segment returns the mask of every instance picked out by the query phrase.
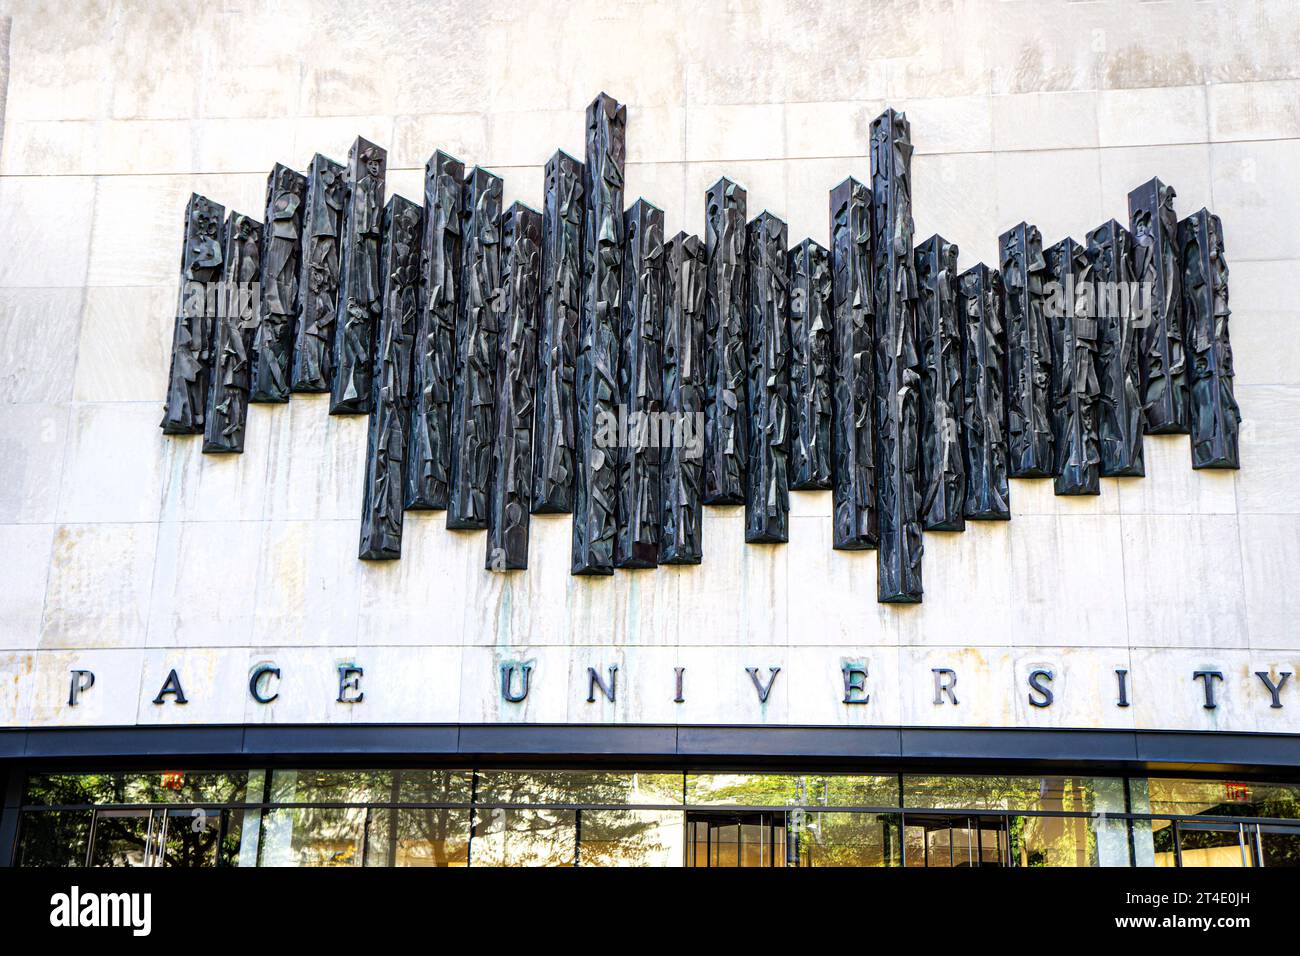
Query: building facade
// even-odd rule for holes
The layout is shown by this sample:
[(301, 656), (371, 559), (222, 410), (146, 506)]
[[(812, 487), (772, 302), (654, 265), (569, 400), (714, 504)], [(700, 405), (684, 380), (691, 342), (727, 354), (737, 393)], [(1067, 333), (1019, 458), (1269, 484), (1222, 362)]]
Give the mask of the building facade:
[[(817, 12), (799, 4), (517, 4), (486, 14), (472, 5), (276, 3), (257, 11), (187, 3), (165, 11), (108, 1), (0, 6), (0, 563), (0, 865), (1280, 866), (1300, 862), (1300, 703), (1295, 702), (1300, 514), (1290, 480), (1300, 462), (1300, 367), (1291, 332), (1300, 194), (1300, 23), (1292, 3), (860, 3)], [(1116, 321), (1049, 292), (1110, 282), (1158, 292)]]

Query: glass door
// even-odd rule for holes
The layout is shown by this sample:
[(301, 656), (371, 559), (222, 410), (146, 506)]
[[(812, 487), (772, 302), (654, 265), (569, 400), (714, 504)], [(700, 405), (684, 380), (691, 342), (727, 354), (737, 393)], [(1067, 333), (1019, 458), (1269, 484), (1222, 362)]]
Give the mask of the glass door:
[(89, 865), (97, 867), (146, 867), (159, 865), (161, 850), (165, 845), (166, 814), (160, 811), (150, 810), (96, 810), (92, 826), (89, 854)]
[(699, 812), (687, 814), (687, 865), (697, 867), (770, 867), (786, 865), (786, 814), (782, 812), (757, 812), (735, 813)]
[(937, 867), (1007, 866), (1009, 862), (1007, 821), (1006, 817), (959, 814), (917, 814), (905, 813), (904, 818), (904, 866)]
[(1252, 823), (1230, 824), (1179, 820), (1177, 824), (1179, 865), (1183, 867), (1228, 867), (1237, 868), (1257, 866), (1259, 857), (1258, 843), (1259, 839), (1258, 827)]
[(198, 808), (157, 808), (124, 810), (102, 809), (95, 811), (90, 840), (89, 865), (97, 867), (156, 867), (160, 866), (209, 867), (218, 865), (226, 833), (233, 828), (237, 846), (239, 819), (231, 819), (231, 812)]

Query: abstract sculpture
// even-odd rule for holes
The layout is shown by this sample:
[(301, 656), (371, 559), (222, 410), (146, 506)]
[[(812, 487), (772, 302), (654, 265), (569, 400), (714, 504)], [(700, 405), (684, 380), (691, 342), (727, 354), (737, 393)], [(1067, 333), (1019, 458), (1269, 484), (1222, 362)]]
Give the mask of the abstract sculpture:
[(536, 391), (537, 333), (540, 305), (542, 214), (516, 201), (502, 217), (503, 296), (495, 384), (495, 414), (487, 520), (487, 549), (485, 565), (488, 570), (514, 570), (527, 568), (532, 472), (534, 401)]
[(766, 210), (747, 226), (746, 249), (748, 280), (748, 313), (745, 333), (748, 346), (747, 404), (748, 408), (748, 459), (746, 471), (746, 541), (756, 543), (780, 543), (788, 541), (789, 485), (789, 361), (790, 357), (789, 268), (787, 225)]
[(1189, 382), (1191, 447), (1194, 468), (1240, 468), (1238, 441), (1240, 414), (1233, 390), (1233, 360), (1228, 335), (1228, 269), (1223, 247), (1222, 226), (1219, 218), (1204, 208), (1178, 223), (1177, 236), (1181, 267)]
[(1099, 388), (1096, 366), (1098, 353), (1098, 323), (1094, 313), (1093, 283), (1085, 249), (1068, 237), (1052, 247), (1045, 254), (1047, 273), (1056, 289), (1045, 310), (1051, 334), (1052, 357), (1051, 406), (1055, 460), (1054, 490), (1057, 495), (1094, 495), (1100, 493), (1100, 458), (1097, 419)]
[(373, 367), (376, 331), (382, 304), (380, 259), (386, 176), (386, 150), (358, 137), (350, 149), (348, 169), (349, 196), (344, 224), (343, 253), (334, 349), (335, 369), (331, 389), (331, 414), (364, 414), (371, 410)]
[(454, 387), (451, 412), (451, 480), (447, 510), (447, 528), (455, 530), (481, 529), (487, 527), (487, 498), (495, 421), (494, 404), (499, 322), (503, 306), (500, 231), (503, 184), (501, 178), (477, 166), (468, 173), (463, 193), (464, 225)]
[(858, 550), (876, 547), (878, 532), (876, 493), (873, 285), (871, 278), (871, 219), (870, 194), (866, 186), (851, 177), (832, 189), (830, 196), (830, 259), (832, 274), (832, 350), (833, 548), (845, 550)]
[(205, 412), (203, 452), (243, 452), (248, 401), (251, 385), (253, 344), (257, 325), (258, 306), (256, 293), (261, 266), (262, 223), (238, 212), (230, 212), (224, 231), (223, 274), (212, 346), (212, 366)]
[(411, 377), (413, 346), (419, 311), (420, 256), (422, 208), (401, 196), (390, 198), (384, 213), (384, 237), (381, 261), (382, 295), (370, 413), (359, 556), (364, 559), (390, 559), (400, 557), (404, 498), (404, 475), (411, 404)]
[(575, 459), (576, 397), (574, 376), (582, 298), (582, 230), (584, 217), (583, 164), (562, 151), (557, 151), (546, 164), (542, 237), (541, 318), (538, 333), (538, 366), (536, 431), (534, 437), (532, 508), (535, 513), (571, 513), (573, 509), (576, 467)]
[(829, 252), (811, 239), (804, 239), (789, 253), (791, 355), (788, 363), (792, 417), (790, 488), (796, 490), (823, 490), (832, 486), (831, 423), (832, 419), (831, 376), (831, 276)]
[(1140, 392), (1139, 343), (1134, 282), (1132, 236), (1123, 225), (1112, 219), (1088, 234), (1087, 253), (1096, 290), (1095, 303), (1099, 325), (1097, 369), (1100, 411), (1098, 428), (1102, 475), (1117, 477), (1143, 476), (1144, 472), (1143, 441), (1143, 416)]
[(878, 530), (878, 600), (885, 603), (917, 603), (922, 597), (921, 565), (923, 547), (920, 517), (920, 390), (919, 357), (916, 344), (916, 279), (914, 262), (910, 172), (912, 151), (909, 125), (903, 113), (888, 109), (870, 125), (873, 187), (872, 265), (875, 330), (876, 423)]
[(581, 575), (702, 561), (704, 505), (745, 505), (745, 540), (772, 544), (789, 539), (790, 490), (830, 490), (834, 549), (876, 549), (878, 601), (910, 604), (922, 599), (923, 531), (961, 531), (967, 521), (1010, 519), (1010, 477), (1053, 477), (1057, 495), (1099, 494), (1101, 477), (1143, 475), (1143, 432), (1191, 432), (1193, 468), (1238, 468), (1240, 413), (1235, 400), (1222, 224), (1208, 209), (1176, 221), (1173, 190), (1155, 178), (1129, 194), (1131, 230), (1112, 219), (1088, 233), (1086, 247), (1067, 238), (1044, 252), (1038, 229), (1024, 222), (999, 236), (1000, 271), (980, 264), (957, 276), (957, 248), (937, 234), (913, 249), (910, 125), (891, 108), (871, 123), (871, 183), (848, 177), (830, 192), (828, 244), (805, 238), (789, 247), (786, 223), (768, 211), (746, 223), (746, 190), (725, 176), (707, 190), (704, 239), (682, 233), (664, 243), (664, 212), (643, 198), (623, 209), (627, 108), (602, 92), (587, 110), (585, 163), (559, 150), (546, 165), (543, 212), (516, 202), (502, 215), (503, 180), (438, 150), (424, 167), (423, 206), (387, 191), (386, 153), (362, 138), (354, 141), (346, 168), (316, 153), (305, 175), (277, 163), (267, 180), (265, 225), (194, 194), (188, 201), (163, 429), (168, 435), (203, 434), (203, 452), (242, 451), (249, 402), (285, 402), (292, 392), (330, 392), (330, 412), (369, 414), (359, 555), (369, 560), (400, 557), (404, 510), (446, 509), (448, 529), (486, 529), (485, 567), (495, 572), (527, 569), (531, 513), (572, 513), (571, 573)]
[(745, 499), (744, 481), (746, 427), (745, 392), (746, 366), (744, 332), (745, 292), (746, 191), (725, 177), (713, 185), (706, 193), (706, 223), (707, 291), (705, 344), (706, 414), (704, 486), (705, 504), (742, 504)]
[(277, 163), (268, 179), (263, 248), (259, 321), (255, 336), (255, 349), (250, 402), (285, 402), (289, 401), (294, 327), (299, 308), (298, 293), (301, 262), (303, 216), (307, 185), (306, 177)]
[(967, 520), (1005, 520), (1010, 518), (1009, 455), (1005, 426), (1007, 415), (1004, 387), (1005, 360), (1001, 319), (1003, 291), (999, 274), (981, 263), (961, 275), (958, 280), (958, 311), (964, 327), (962, 435), (965, 447), (966, 493), (964, 515)]
[(623, 253), (623, 185), (626, 108), (603, 92), (586, 110), (586, 161), (584, 169), (583, 297), (576, 369), (577, 412), (576, 467), (571, 569), (576, 574), (608, 574), (613, 572), (616, 494), (615, 484), (617, 448), (602, 448), (597, 438), (600, 425), (616, 417), (615, 400), (621, 308)]
[(665, 274), (665, 321), (663, 333), (663, 410), (673, 425), (673, 440), (661, 449), (662, 522), (659, 559), (660, 564), (699, 564), (702, 557), (702, 503), (704, 423), (704, 371), (703, 360), (707, 266), (705, 246), (698, 237), (679, 233), (667, 246)]
[(615, 567), (645, 569), (658, 563), (660, 528), (660, 429), (662, 397), (662, 331), (664, 307), (664, 253), (663, 212), (640, 198), (625, 213), (621, 342), (617, 382), (618, 418), (627, 425), (618, 425)]
[(1139, 357), (1145, 429), (1150, 434), (1183, 433), (1188, 432), (1187, 381), (1182, 322), (1182, 297), (1176, 235), (1177, 219), (1173, 206), (1176, 191), (1154, 178), (1128, 194), (1130, 226), (1134, 243), (1134, 274), (1142, 293), (1144, 326), (1141, 333)]
[(452, 451), (451, 414), (457, 355), (456, 323), (462, 241), (462, 199), (463, 163), (439, 150), (425, 163), (424, 206), (420, 264), (419, 309), (415, 334), (411, 393), (412, 403), (405, 484), (405, 508), (412, 510), (447, 509)]
[(1008, 438), (1010, 457), (1010, 476), (1019, 478), (1052, 477), (1055, 471), (1051, 414), (1051, 338), (1044, 312), (1044, 263), (1040, 233), (1037, 228), (1023, 222), (999, 237), (1001, 276), (1004, 289), (1004, 327), (1006, 335)]
[(936, 234), (918, 247), (915, 255), (918, 287), (918, 333), (921, 355), (921, 514), (924, 530), (963, 531), (966, 485), (961, 426), (963, 399), (961, 361), (962, 330), (958, 320), (956, 283), (958, 248)]
[(308, 179), (298, 312), (295, 330), (291, 391), (312, 393), (328, 392), (333, 378), (334, 327), (336, 318), (342, 256), (343, 219), (348, 193), (345, 167), (317, 153), (313, 158)]
[(210, 371), (213, 328), (217, 314), (220, 283), (222, 279), (224, 207), (198, 194), (192, 194), (186, 206), (177, 308), (175, 315), (166, 401), (161, 427), (165, 434), (202, 434)]

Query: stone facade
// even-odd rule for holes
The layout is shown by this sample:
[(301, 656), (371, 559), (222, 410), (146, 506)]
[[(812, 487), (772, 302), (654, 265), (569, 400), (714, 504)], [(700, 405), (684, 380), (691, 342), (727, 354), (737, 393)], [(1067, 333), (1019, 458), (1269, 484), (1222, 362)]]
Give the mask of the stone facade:
[[(816, 10), (799, 3), (512, 3), (483, 16), (469, 3), (170, 5), (1, 3), (0, 265), (0, 726), (263, 721), (494, 721), (984, 725), (1300, 731), (1294, 681), (1274, 709), (1257, 673), (1298, 672), (1300, 474), (1300, 311), (1288, 292), (1300, 263), (1300, 21), (1291, 2), (854, 2)], [(542, 204), (544, 165), (556, 148), (583, 155), (584, 107), (602, 89), (628, 105), (626, 205), (641, 196), (665, 211), (664, 234), (705, 233), (704, 191), (723, 175), (745, 186), (749, 205), (828, 245), (827, 192), (849, 175), (868, 182), (869, 122), (887, 106), (906, 112), (912, 129), (915, 235), (941, 234), (960, 249), (958, 271), (998, 260), (998, 235), (1022, 219), (1039, 225), (1046, 245), (1127, 216), (1127, 192), (1156, 175), (1175, 188), (1180, 218), (1204, 206), (1221, 217), (1229, 270), (1242, 470), (1193, 472), (1187, 435), (1147, 436), (1144, 478), (1102, 478), (1100, 497), (1055, 497), (1050, 480), (1011, 480), (1012, 522), (971, 522), (963, 534), (925, 534), (925, 603), (906, 607), (877, 605), (875, 553), (832, 550), (831, 491), (790, 492), (789, 544), (746, 547), (743, 508), (704, 509), (703, 564), (592, 578), (570, 576), (570, 516), (533, 516), (528, 570), (507, 575), (484, 573), (482, 532), (449, 532), (440, 512), (406, 514), (401, 562), (357, 562), (367, 420), (329, 414), (326, 395), (296, 395), (288, 405), (250, 405), (242, 456), (202, 456), (197, 440), (160, 435), (184, 205), (193, 190), (255, 218), (264, 210), (266, 174), (277, 161), (304, 170), (315, 152), (342, 159), (357, 135), (388, 149), (387, 191), (420, 201), (426, 160), (438, 148), (503, 177), (503, 203)], [(500, 665), (534, 661), (534, 688), (523, 705), (500, 700)], [(260, 706), (246, 694), (249, 669), (268, 660), (283, 670), (278, 701)], [(587, 703), (587, 669), (620, 665), (619, 698)], [(842, 665), (866, 662), (869, 704), (843, 705)], [(365, 667), (363, 704), (336, 702), (340, 663)], [(1031, 707), (1026, 676), (1037, 668), (1055, 672), (1053, 707)], [(932, 668), (957, 670), (959, 706), (933, 704)], [(170, 668), (182, 675), (188, 705), (151, 703)], [(68, 672), (93, 669), (97, 684), (69, 709)], [(1197, 669), (1222, 671), (1216, 709), (1205, 708)], [(746, 668), (782, 669), (761, 705)], [(1130, 708), (1116, 707), (1115, 669), (1128, 670)], [(686, 703), (674, 703), (673, 667), (685, 667)]]

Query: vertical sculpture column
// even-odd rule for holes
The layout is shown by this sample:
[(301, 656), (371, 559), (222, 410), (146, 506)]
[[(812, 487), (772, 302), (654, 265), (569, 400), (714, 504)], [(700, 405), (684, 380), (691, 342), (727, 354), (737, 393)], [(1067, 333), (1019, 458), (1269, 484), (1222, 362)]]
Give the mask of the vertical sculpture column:
[(667, 246), (665, 273), (665, 324), (663, 334), (663, 410), (673, 429), (672, 439), (661, 451), (662, 524), (659, 559), (660, 564), (699, 564), (702, 558), (701, 519), (705, 432), (703, 360), (707, 266), (706, 248), (699, 237), (679, 232)]
[(1187, 339), (1192, 461), (1194, 468), (1240, 468), (1238, 441), (1240, 414), (1233, 390), (1233, 364), (1229, 336), (1228, 267), (1224, 253), (1222, 227), (1220, 218), (1203, 209), (1178, 223), (1178, 237)]
[(413, 353), (412, 404), (405, 485), (404, 505), (407, 510), (445, 509), (448, 504), (452, 447), (450, 418), (456, 361), (456, 321), (461, 262), (462, 197), (463, 163), (442, 151), (435, 152), (425, 165), (424, 199), (419, 306)]
[(1051, 414), (1051, 336), (1044, 313), (1044, 264), (1041, 235), (1037, 228), (1022, 222), (999, 238), (1002, 281), (1005, 297), (1005, 328), (1007, 339), (1007, 402), (1010, 475), (1017, 478), (1050, 477), (1054, 474), (1054, 456)]
[(261, 267), (262, 223), (238, 212), (231, 212), (225, 226), (224, 268), (212, 348), (212, 367), (205, 414), (203, 451), (209, 453), (242, 452), (252, 371), (252, 352), (258, 312), (257, 288)]
[(503, 305), (497, 354), (495, 418), (487, 528), (486, 569), (495, 571), (526, 569), (528, 556), (533, 450), (534, 400), (537, 383), (537, 332), (540, 309), (542, 214), (516, 201), (502, 217)]
[(746, 542), (781, 543), (788, 541), (789, 488), (790, 338), (788, 233), (786, 224), (766, 211), (748, 224), (746, 242), (748, 282), (748, 319), (746, 329), (748, 348), (748, 461), (746, 469)]
[(871, 222), (870, 193), (865, 185), (850, 177), (834, 188), (830, 195), (832, 305), (833, 511), (833, 545), (835, 549), (858, 550), (876, 547), (878, 531), (876, 496), (873, 286), (871, 280)]
[(538, 332), (538, 366), (536, 431), (534, 436), (532, 508), (535, 513), (572, 513), (575, 488), (576, 407), (575, 368), (582, 297), (582, 233), (584, 210), (583, 163), (558, 150), (546, 164), (542, 237), (541, 322)]
[(1188, 433), (1187, 378), (1184, 347), (1181, 288), (1176, 236), (1177, 218), (1173, 205), (1176, 191), (1155, 178), (1130, 192), (1128, 198), (1131, 231), (1134, 239), (1135, 278), (1141, 291), (1145, 323), (1141, 333), (1139, 354), (1145, 431), (1152, 434)]
[(571, 569), (573, 574), (611, 574), (614, 562), (616, 449), (601, 447), (597, 435), (603, 424), (616, 419), (615, 398), (621, 306), (623, 251), (623, 205), (626, 108), (603, 92), (588, 108), (586, 116), (586, 161), (584, 169), (583, 296), (577, 359), (577, 446)]
[(1143, 415), (1140, 393), (1139, 340), (1140, 330), (1136, 322), (1136, 292), (1133, 273), (1132, 237), (1124, 226), (1113, 219), (1088, 233), (1087, 253), (1096, 290), (1094, 298), (1098, 320), (1099, 440), (1100, 468), (1102, 476), (1144, 476), (1143, 440)]
[(498, 314), (503, 307), (500, 231), (503, 184), (500, 178), (476, 165), (466, 179), (463, 196), (464, 226), (455, 376), (451, 414), (451, 480), (447, 513), (447, 528), (455, 530), (484, 529), (487, 525), (487, 498), (493, 445), (495, 385), (499, 325)]
[(889, 603), (914, 603), (922, 600), (922, 538), (919, 485), (920, 424), (919, 361), (916, 344), (916, 279), (914, 267), (910, 167), (911, 155), (910, 126), (904, 115), (889, 108), (871, 124), (871, 157), (873, 181), (873, 234), (872, 238), (875, 330), (877, 493), (879, 512), (878, 571), (878, 600)]
[(358, 137), (349, 152), (348, 176), (349, 194), (344, 226), (343, 254), (335, 335), (334, 357), (336, 365), (331, 387), (330, 414), (366, 414), (371, 408), (374, 351), (377, 325), (382, 306), (380, 259), (386, 176), (386, 150)]
[(618, 383), (619, 419), (615, 565), (620, 568), (648, 568), (658, 564), (661, 514), (660, 465), (662, 387), (662, 334), (664, 303), (664, 259), (663, 212), (640, 198), (626, 212), (624, 220), (625, 250), (623, 269), (622, 323)]
[(962, 434), (965, 450), (967, 484), (964, 514), (967, 520), (1006, 520), (1010, 519), (1009, 498), (1009, 452), (1005, 429), (1007, 411), (1003, 384), (1005, 376), (1005, 347), (1001, 319), (1003, 308), (1000, 276), (982, 263), (960, 275), (958, 281), (960, 318), (964, 325)]
[(411, 408), (412, 362), (419, 311), (420, 248), (423, 229), (421, 207), (396, 194), (386, 204), (381, 262), (382, 285), (381, 310), (370, 413), (359, 556), (366, 560), (400, 558), (403, 521), (404, 487), (408, 424)]
[(926, 530), (963, 531), (966, 484), (961, 427), (964, 400), (962, 380), (962, 331), (957, 312), (957, 247), (935, 234), (918, 248), (915, 255), (918, 285), (918, 330), (921, 354), (921, 407), (922, 524)]
[(1057, 495), (1091, 495), (1100, 493), (1100, 455), (1098, 445), (1097, 412), (1099, 385), (1096, 369), (1098, 346), (1098, 324), (1093, 312), (1093, 281), (1084, 248), (1068, 237), (1053, 246), (1046, 253), (1047, 274), (1057, 290), (1048, 300), (1047, 310), (1052, 339), (1052, 418), (1054, 430), (1055, 469), (1054, 490)]
[(790, 295), (790, 390), (793, 415), (790, 486), (794, 490), (828, 490), (832, 483), (831, 430), (832, 412), (831, 389), (831, 273), (827, 249), (810, 239), (805, 239), (789, 253)]
[(334, 329), (338, 308), (344, 213), (348, 195), (346, 172), (343, 166), (320, 154), (313, 156), (308, 182), (299, 290), (299, 304), (294, 335), (291, 391), (316, 394), (329, 391), (334, 369), (333, 356)]
[(177, 306), (175, 315), (166, 401), (161, 427), (165, 434), (202, 434), (212, 358), (212, 339), (222, 275), (224, 207), (198, 194), (192, 194), (186, 206)]
[(707, 283), (705, 360), (706, 376), (706, 416), (704, 498), (706, 504), (739, 504), (745, 501), (744, 474), (746, 459), (746, 353), (744, 336), (746, 275), (746, 191), (725, 177), (713, 185), (706, 193), (706, 227)]
[(307, 177), (277, 163), (268, 178), (267, 187), (258, 329), (256, 333), (251, 395), (250, 400), (256, 402), (285, 402), (289, 401), (294, 325), (299, 309), (298, 294), (301, 265), (303, 215), (307, 185)]

